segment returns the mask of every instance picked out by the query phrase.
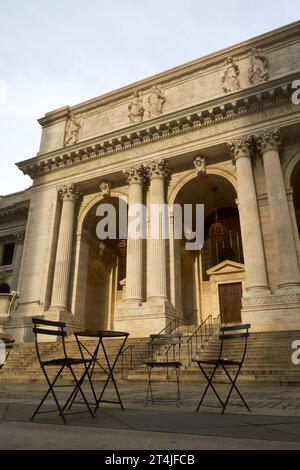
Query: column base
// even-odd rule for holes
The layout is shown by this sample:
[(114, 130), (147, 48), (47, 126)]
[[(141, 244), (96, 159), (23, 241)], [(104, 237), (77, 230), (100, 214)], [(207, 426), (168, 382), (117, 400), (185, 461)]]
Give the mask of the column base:
[(142, 304), (142, 299), (140, 298), (128, 298), (127, 300), (127, 297), (124, 301), (127, 305), (127, 303), (131, 304), (140, 305)]
[(279, 285), (277, 291), (276, 289), (276, 293), (281, 294), (288, 293), (286, 294), (295, 293), (300, 293), (300, 283), (294, 282), (289, 282), (291, 283), (287, 283), (281, 284)]
[(300, 293), (290, 291), (289, 293), (275, 293), (270, 295), (252, 296), (243, 297), (242, 302), (243, 307), (241, 312), (243, 323), (251, 323), (251, 332), (270, 331), (289, 331), (300, 330)]
[(147, 298), (147, 302), (154, 302), (159, 303), (164, 302), (168, 302), (168, 297), (154, 296)]
[(260, 287), (254, 287), (246, 288), (246, 289), (243, 293), (243, 298), (249, 298), (256, 297), (267, 296), (271, 295), (271, 293), (270, 289), (266, 286), (262, 286)]
[(159, 300), (161, 301), (148, 301), (141, 304), (136, 303), (136, 304), (125, 302), (117, 306), (117, 313), (115, 318), (114, 327), (115, 330), (129, 332), (131, 337), (147, 337), (151, 334), (159, 333), (162, 330), (176, 317), (176, 311), (173, 305), (168, 301)]

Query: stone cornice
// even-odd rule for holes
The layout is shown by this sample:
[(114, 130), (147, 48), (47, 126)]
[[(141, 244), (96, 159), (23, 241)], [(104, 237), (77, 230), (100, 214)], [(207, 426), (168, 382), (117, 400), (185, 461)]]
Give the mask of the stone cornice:
[(1, 208), (1, 205), (0, 208), (0, 219), (1, 221), (14, 219), (19, 218), (27, 217), (29, 209), (29, 205), (30, 203), (29, 201), (25, 201), (23, 202), (17, 203)]
[(276, 80), (235, 93), (229, 96), (224, 96), (218, 99), (152, 120), (83, 142), (66, 149), (62, 149), (17, 163), (18, 168), (33, 179), (68, 166), (72, 166), (120, 152), (126, 151), (138, 146), (144, 145), (166, 139), (171, 137), (214, 125), (278, 106), (289, 101), (291, 96), (291, 82), (295, 79), (294, 75), (284, 80)]
[(200, 58), (139, 81), (92, 99), (71, 107), (67, 106), (50, 112), (37, 121), (42, 125), (46, 125), (57, 119), (60, 119), (70, 112), (79, 113), (84, 113), (100, 106), (109, 105), (117, 101), (128, 98), (136, 89), (143, 91), (155, 85), (162, 85), (172, 80), (180, 79), (182, 77), (196, 73), (202, 70), (206, 70), (210, 67), (223, 63), (228, 56), (239, 56), (249, 52), (252, 48), (257, 47), (266, 48), (273, 44), (286, 42), (294, 38), (298, 38), (300, 33), (300, 20), (285, 26), (255, 37), (237, 44), (220, 50)]

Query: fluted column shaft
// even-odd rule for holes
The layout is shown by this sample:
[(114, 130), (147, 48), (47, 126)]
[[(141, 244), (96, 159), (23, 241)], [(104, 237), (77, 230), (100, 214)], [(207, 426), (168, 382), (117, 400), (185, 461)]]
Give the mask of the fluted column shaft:
[(151, 275), (150, 279), (149, 288), (148, 300), (168, 300), (167, 287), (166, 242), (165, 236), (168, 220), (163, 211), (158, 211), (158, 206), (162, 207), (165, 202), (165, 180), (168, 174), (167, 165), (162, 159), (161, 161), (151, 163), (148, 170), (150, 181), (150, 196), (149, 198), (151, 218), (150, 223), (150, 233), (148, 237), (150, 244), (150, 271)]
[(142, 211), (143, 193), (143, 169), (141, 166), (129, 169), (124, 172), (127, 178), (129, 184), (128, 203), (128, 226), (127, 249), (126, 274), (126, 302), (142, 302), (143, 298), (143, 241), (142, 237), (143, 227), (143, 215)]
[(272, 129), (256, 137), (256, 140), (262, 152), (266, 185), (273, 237), (278, 263), (279, 270), (278, 288), (281, 289), (300, 287), (300, 277), (295, 243), (286, 192), (279, 155), (279, 146), (280, 140), (279, 129)]
[(62, 208), (59, 232), (54, 275), (52, 294), (51, 307), (66, 310), (68, 309), (68, 295), (70, 279), (70, 274), (72, 254), (73, 244), (74, 224), (76, 201), (78, 200), (79, 194), (78, 188), (74, 184), (70, 184), (59, 190), (59, 195), (62, 200)]
[(23, 232), (15, 234), (15, 243), (16, 243), (14, 256), (13, 269), (13, 278), (11, 284), (11, 289), (17, 291), (18, 289), (18, 284), (21, 264), (24, 245), (25, 234), (26, 233)]
[(257, 198), (251, 161), (252, 143), (251, 138), (240, 139), (227, 143), (234, 156), (236, 168), (238, 187), (238, 202), (245, 267), (247, 282), (247, 292), (252, 293), (258, 293), (269, 292), (266, 266), (263, 243)]

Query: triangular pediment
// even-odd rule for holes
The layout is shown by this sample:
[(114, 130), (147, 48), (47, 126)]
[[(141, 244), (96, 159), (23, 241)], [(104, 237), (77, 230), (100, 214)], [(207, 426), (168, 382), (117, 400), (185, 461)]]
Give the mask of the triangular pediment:
[(245, 271), (245, 269), (244, 264), (243, 264), (229, 260), (225, 260), (206, 271), (209, 276), (214, 275), (222, 274), (235, 273), (241, 273)]

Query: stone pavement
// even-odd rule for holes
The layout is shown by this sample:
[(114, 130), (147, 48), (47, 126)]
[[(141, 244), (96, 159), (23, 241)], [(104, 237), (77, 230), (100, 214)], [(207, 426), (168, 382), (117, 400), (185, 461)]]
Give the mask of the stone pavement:
[[(193, 450), (202, 449), (300, 449), (300, 388), (286, 388), (241, 384), (240, 388), (253, 412), (249, 413), (240, 404), (238, 397), (234, 396), (231, 405), (225, 415), (221, 415), (213, 395), (209, 395), (205, 405), (198, 414), (194, 411), (204, 384), (182, 383), (181, 390), (183, 404), (178, 408), (174, 402), (163, 401), (144, 407), (146, 387), (144, 383), (119, 383), (125, 410), (121, 410), (117, 405), (102, 404), (94, 420), (88, 413), (67, 416), (67, 425), (63, 425), (62, 421), (56, 413), (39, 415), (33, 423), (28, 421), (45, 389), (41, 384), (0, 384), (0, 449), (109, 449), (113, 450), (162, 449)], [(167, 384), (155, 384), (155, 398), (164, 400), (175, 397), (175, 385)], [(62, 389), (60, 395), (63, 401), (68, 392)], [(112, 389), (109, 389), (106, 398), (114, 398)], [(53, 409), (53, 402), (48, 400), (46, 407)], [(224, 394), (225, 386), (218, 387)], [(81, 409), (80, 404), (75, 407)]]

